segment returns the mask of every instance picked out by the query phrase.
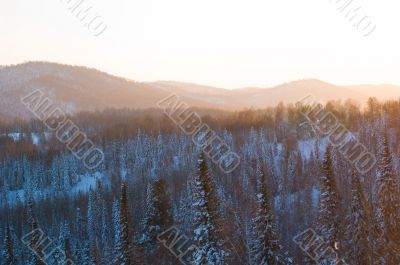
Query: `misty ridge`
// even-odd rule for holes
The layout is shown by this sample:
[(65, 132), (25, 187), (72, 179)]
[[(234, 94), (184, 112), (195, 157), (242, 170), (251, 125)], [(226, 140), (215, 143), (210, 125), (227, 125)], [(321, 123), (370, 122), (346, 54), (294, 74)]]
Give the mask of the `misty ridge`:
[(43, 62), (30, 62), (22, 64), (0, 67), (0, 90), (1, 96), (0, 115), (7, 117), (32, 117), (20, 103), (20, 98), (36, 89), (41, 89), (66, 111), (72, 113), (83, 111), (103, 110), (109, 108), (130, 108), (134, 109), (155, 108), (157, 102), (171, 94), (177, 94), (184, 102), (193, 107), (227, 110), (241, 110), (247, 108), (262, 108), (275, 106), (281, 102), (285, 104), (295, 103), (307, 95), (314, 95), (322, 104), (332, 100), (338, 100), (345, 101), (350, 99), (362, 105), (366, 103), (369, 97), (375, 97), (380, 100), (387, 99), (394, 99), (400, 97), (400, 86), (390, 85), (366, 85), (338, 86), (314, 79), (307, 79), (290, 82), (269, 88), (249, 88), (227, 89), (173, 81), (139, 82), (117, 77), (97, 70), (79, 66), (74, 66)]

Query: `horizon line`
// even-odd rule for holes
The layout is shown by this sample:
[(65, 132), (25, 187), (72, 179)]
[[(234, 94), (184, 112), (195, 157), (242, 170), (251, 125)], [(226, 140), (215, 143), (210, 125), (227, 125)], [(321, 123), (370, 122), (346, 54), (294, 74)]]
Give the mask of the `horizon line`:
[(346, 87), (350, 89), (355, 86), (391, 86), (400, 87), (400, 84), (388, 83), (365, 83), (343, 84), (339, 84), (335, 82), (326, 81), (322, 79), (314, 77), (304, 78), (281, 82), (273, 85), (267, 86), (256, 86), (250, 85), (239, 87), (230, 88), (213, 85), (211, 84), (199, 83), (191, 81), (169, 80), (164, 80), (160, 79), (156, 80), (149, 80), (145, 81), (141, 80), (137, 80), (108, 72), (95, 67), (79, 64), (70, 64), (52, 61), (40, 60), (28, 60), (19, 63), (13, 64), (1, 64), (0, 69), (8, 67), (14, 67), (23, 65), (31, 63), (36, 64), (42, 63), (43, 64), (52, 64), (62, 66), (81, 68), (85, 68), (91, 70), (97, 71), (107, 75), (126, 80), (126, 81), (142, 83), (148, 83), (169, 82), (201, 86), (213, 88), (217, 89), (230, 90), (258, 89), (271, 89), (283, 85), (296, 82), (305, 81), (316, 81), (327, 84), (340, 87)]

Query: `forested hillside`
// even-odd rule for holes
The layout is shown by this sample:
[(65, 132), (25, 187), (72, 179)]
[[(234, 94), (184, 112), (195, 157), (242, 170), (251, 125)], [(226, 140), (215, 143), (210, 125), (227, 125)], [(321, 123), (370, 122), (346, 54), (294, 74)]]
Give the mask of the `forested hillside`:
[(306, 95), (314, 95), (322, 103), (332, 100), (345, 100), (350, 99), (364, 105), (368, 98), (373, 96), (379, 99), (400, 98), (400, 86), (388, 85), (374, 85), (340, 86), (315, 79), (304, 79), (281, 84), (271, 87), (229, 89), (171, 81), (141, 82), (116, 76), (94, 69), (82, 66), (76, 66), (45, 62), (29, 62), (21, 64), (6, 66), (0, 69), (0, 120), (10, 117), (19, 118), (30, 118), (34, 116), (21, 103), (21, 98), (38, 89), (43, 91), (52, 101), (67, 112), (73, 114), (83, 111), (102, 111), (108, 108), (124, 108), (139, 109), (154, 108), (159, 100), (173, 93), (177, 95), (192, 107), (227, 110), (241, 110), (252, 107), (257, 108), (273, 107), (282, 102), (286, 104), (295, 103)]
[[(304, 114), (305, 105), (283, 105), (257, 110), (229, 111), (194, 109), (202, 118), (240, 158), (240, 165), (230, 173), (226, 173), (206, 155), (202, 144), (195, 144), (194, 139), (180, 130), (161, 110), (151, 109), (144, 110), (110, 109), (99, 112), (80, 112), (69, 117), (104, 152), (104, 162), (94, 169), (89, 169), (78, 159), (38, 120), (0, 120), (0, 200), (0, 264), (65, 264), (126, 264), (170, 265), (181, 264), (252, 264), (328, 264), (400, 264), (400, 159), (400, 101), (381, 102), (371, 98), (365, 108), (351, 102), (328, 102), (321, 111), (333, 114), (353, 138), (344, 146), (335, 146), (331, 136), (316, 130)], [(355, 142), (362, 143), (376, 158), (376, 164), (364, 173), (348, 160)], [(304, 249), (298, 245), (297, 237), (311, 228), (321, 238), (321, 243)], [(313, 257), (308, 252), (322, 246), (333, 249), (338, 259), (328, 255)], [(51, 246), (61, 248), (52, 254), (37, 234), (28, 234), (39, 229), (51, 240)], [(176, 246), (172, 243), (175, 235), (181, 235)], [(31, 251), (33, 247), (42, 254), (36, 255)]]

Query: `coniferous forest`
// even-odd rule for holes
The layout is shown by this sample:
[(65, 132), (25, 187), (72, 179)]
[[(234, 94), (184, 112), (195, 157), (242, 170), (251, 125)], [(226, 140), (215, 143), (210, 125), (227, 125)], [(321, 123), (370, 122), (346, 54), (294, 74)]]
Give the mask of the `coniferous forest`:
[[(186, 134), (160, 110), (111, 109), (95, 112), (80, 112), (69, 117), (104, 154), (104, 161), (97, 168), (89, 169), (39, 120), (3, 119), (0, 124), (0, 264), (11, 265), (73, 264), (80, 265), (174, 265), (178, 264), (223, 265), (349, 264), (354, 265), (377, 264), (396, 265), (400, 263), (400, 100), (382, 101), (370, 98), (364, 107), (350, 101), (327, 102), (306, 120), (303, 111), (312, 109), (310, 105), (282, 104), (270, 108), (229, 111), (210, 109), (193, 109), (202, 119), (240, 158), (240, 164), (231, 172), (224, 172), (208, 155), (205, 146), (194, 142), (192, 135)], [(320, 113), (331, 113), (346, 131), (353, 138), (338, 145), (331, 139), (339, 136), (337, 132), (328, 135), (314, 127), (321, 122)], [(360, 142), (377, 159), (372, 167), (363, 171), (348, 158), (358, 155), (356, 146)]]

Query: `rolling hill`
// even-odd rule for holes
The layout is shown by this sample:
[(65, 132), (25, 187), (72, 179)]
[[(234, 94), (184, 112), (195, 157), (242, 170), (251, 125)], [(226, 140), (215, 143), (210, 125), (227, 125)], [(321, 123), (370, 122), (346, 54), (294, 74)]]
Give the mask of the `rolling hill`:
[(20, 99), (32, 91), (40, 89), (60, 107), (68, 112), (101, 110), (107, 108), (156, 108), (156, 102), (166, 97), (172, 93), (179, 95), (182, 100), (191, 106), (206, 108), (228, 109), (232, 110), (252, 107), (259, 108), (276, 105), (280, 102), (293, 103), (308, 95), (312, 95), (321, 102), (325, 102), (329, 100), (343, 100), (350, 99), (363, 103), (372, 95), (379, 99), (396, 98), (400, 96), (400, 86), (382, 85), (338, 86), (314, 79), (308, 79), (295, 81), (268, 88), (246, 88), (230, 90), (226, 89), (187, 83), (168, 81), (146, 82), (138, 82), (115, 76), (88, 67), (66, 65), (44, 62), (29, 62), (23, 64), (0, 67), (0, 116), (11, 117), (29, 118), (33, 115), (25, 108)]

